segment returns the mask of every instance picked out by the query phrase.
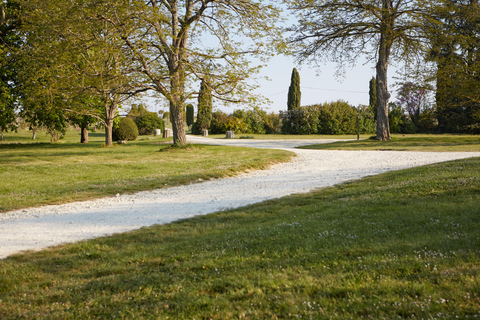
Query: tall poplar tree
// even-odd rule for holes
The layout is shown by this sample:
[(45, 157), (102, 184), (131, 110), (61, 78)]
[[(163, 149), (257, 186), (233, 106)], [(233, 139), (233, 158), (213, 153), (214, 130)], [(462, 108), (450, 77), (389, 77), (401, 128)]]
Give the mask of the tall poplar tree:
[(208, 85), (206, 81), (202, 81), (201, 84), (198, 99), (197, 123), (197, 127), (200, 131), (204, 129), (209, 129), (212, 118), (213, 103), (211, 90)]
[(289, 111), (299, 109), (301, 105), (301, 101), (300, 80), (300, 76), (296, 68), (294, 68), (292, 72), (291, 79), (291, 81), (288, 93), (287, 106)]
[(186, 107), (186, 118), (187, 126), (189, 126), (193, 125), (194, 121), (194, 109), (193, 105), (189, 104)]

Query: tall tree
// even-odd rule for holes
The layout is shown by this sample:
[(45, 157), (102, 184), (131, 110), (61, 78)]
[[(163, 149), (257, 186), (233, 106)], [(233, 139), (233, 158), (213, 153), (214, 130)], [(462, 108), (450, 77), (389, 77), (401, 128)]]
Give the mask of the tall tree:
[[(208, 79), (208, 85), (216, 98), (231, 102), (251, 101), (250, 89), (245, 80), (256, 74), (261, 66), (253, 66), (249, 61), (252, 56), (259, 57), (263, 60), (273, 53), (284, 50), (284, 44), (276, 25), (280, 19), (278, 5), (272, 1), (248, 0), (233, 1), (229, 0), (153, 0), (149, 1), (131, 0), (132, 6), (129, 17), (119, 19), (115, 16), (103, 16), (105, 20), (122, 32), (122, 37), (129, 50), (129, 55), (137, 64), (135, 69), (149, 82), (148, 87), (168, 99), (172, 121), (174, 144), (186, 144), (186, 139), (183, 115), (183, 108), (187, 99), (194, 97), (199, 92), (195, 90), (194, 82)], [(114, 6), (119, 1), (113, 1)]]
[(366, 52), (374, 52), (368, 57), (375, 60), (377, 97), (377, 126), (376, 139), (381, 140), (390, 140), (390, 133), (388, 119), (388, 103), (390, 96), (387, 83), (388, 67), (392, 57), (402, 58), (408, 61), (424, 49), (421, 41), (424, 37), (424, 28), (431, 2), (424, 0), (371, 0), (367, 1), (351, 0), (288, 0), (289, 6), (298, 16), (298, 24), (290, 28), (294, 35), (291, 40), (297, 44), (296, 56), (302, 61), (315, 61), (319, 58), (323, 60), (332, 60), (338, 62), (341, 67), (349, 63), (353, 64)]
[[(148, 89), (138, 87), (139, 83), (132, 75), (132, 67), (124, 50), (124, 42), (116, 27), (106, 22), (103, 17), (108, 16), (124, 17), (130, 8), (128, 1), (113, 2), (105, 0), (65, 1), (21, 0), (25, 12), (23, 27), (28, 43), (22, 55), (25, 88), (30, 88), (29, 97), (41, 95), (46, 89), (52, 95), (62, 95), (65, 100), (70, 102), (63, 107), (67, 111), (97, 118), (105, 127), (105, 145), (112, 146), (112, 132), (114, 119), (119, 116), (118, 107), (135, 94)], [(89, 99), (86, 104), (71, 103), (78, 97), (87, 94), (97, 97), (97, 99)], [(38, 86), (41, 78), (43, 85)]]
[(188, 104), (186, 107), (186, 118), (187, 126), (189, 126), (193, 125), (194, 121), (194, 106), (192, 104)]
[(287, 107), (289, 111), (299, 109), (301, 105), (301, 101), (300, 80), (300, 76), (296, 68), (294, 68), (292, 72), (291, 79), (290, 87), (289, 87), (287, 103)]
[(432, 47), (430, 57), (437, 64), (436, 77), (436, 90), (437, 116), (440, 130), (446, 132), (461, 132), (478, 131), (477, 125), (480, 121), (480, 35), (480, 8), (478, 0), (442, 0), (435, 12), (439, 23), (430, 25), (431, 43)]
[(211, 90), (205, 80), (201, 82), (200, 90), (198, 96), (197, 127), (200, 131), (204, 129), (209, 129), (212, 118), (212, 111), (213, 107), (212, 96)]
[(4, 132), (10, 130), (16, 130), (17, 126), (16, 120), (17, 116), (17, 105), (18, 93), (16, 89), (16, 61), (14, 58), (14, 51), (20, 46), (20, 38), (18, 30), (19, 21), (18, 20), (18, 4), (14, 1), (10, 0), (3, 3), (5, 4), (0, 3), (0, 122), (1, 140), (4, 140)]

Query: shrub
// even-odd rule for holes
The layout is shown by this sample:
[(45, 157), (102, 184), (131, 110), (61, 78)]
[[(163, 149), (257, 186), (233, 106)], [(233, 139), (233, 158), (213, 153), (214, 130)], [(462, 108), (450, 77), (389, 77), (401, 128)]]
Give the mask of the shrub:
[(318, 133), (325, 134), (356, 134), (356, 122), (357, 110), (344, 101), (339, 100), (335, 102), (324, 103), (320, 108), (319, 123), (319, 128)]
[(358, 107), (359, 117), (359, 125), (360, 133), (364, 134), (375, 133), (376, 131), (376, 125), (374, 108), (370, 106), (366, 106), (362, 105)]
[(148, 112), (138, 117), (134, 121), (138, 128), (139, 134), (144, 135), (151, 135), (153, 134), (155, 129), (161, 129), (163, 133), (164, 127), (164, 121), (158, 117), (156, 113), (150, 112)]
[(265, 125), (265, 130), (267, 134), (277, 134), (281, 132), (282, 124), (279, 114), (273, 113), (273, 112), (269, 114), (265, 113), (263, 116), (264, 121)]
[(236, 133), (247, 133), (248, 127), (247, 123), (243, 119), (237, 118), (233, 116), (229, 116), (221, 111), (217, 111), (213, 113), (212, 120), (210, 127), (211, 133), (215, 134), (219, 134), (224, 133), (227, 131), (233, 131)]
[(319, 118), (320, 110), (318, 105), (311, 105), (313, 106), (301, 107), (301, 108), (281, 113), (281, 117), (283, 121), (282, 130), (284, 133), (297, 134), (316, 134), (318, 131)]
[(117, 128), (113, 130), (113, 140), (124, 140), (133, 141), (137, 138), (139, 134), (137, 126), (133, 120), (129, 118), (120, 118), (120, 120)]
[(212, 115), (212, 120), (210, 125), (210, 129), (211, 133), (216, 134), (225, 133), (225, 123), (228, 121), (229, 117), (228, 115), (221, 111), (215, 111)]
[(389, 103), (389, 125), (391, 133), (401, 133), (406, 134), (417, 133), (418, 129), (411, 120), (409, 116), (407, 115), (402, 107), (397, 105), (394, 103)]
[(266, 112), (258, 108), (254, 108), (253, 110), (247, 110), (249, 111), (241, 110), (235, 110), (232, 115), (235, 118), (240, 119), (247, 124), (246, 133), (261, 134), (266, 133), (264, 117), (266, 114)]

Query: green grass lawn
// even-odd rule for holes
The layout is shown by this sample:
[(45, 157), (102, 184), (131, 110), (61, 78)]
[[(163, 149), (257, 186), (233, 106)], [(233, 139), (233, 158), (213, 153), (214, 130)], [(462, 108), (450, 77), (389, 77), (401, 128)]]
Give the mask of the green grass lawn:
[[(319, 135), (315, 134), (309, 135), (298, 135), (276, 134), (239, 134), (235, 134), (235, 139), (249, 139), (268, 140), (272, 140), (295, 139), (302, 140), (325, 139), (331, 140), (334, 139), (357, 139), (357, 135)], [(226, 139), (226, 134), (209, 134), (208, 138), (219, 139)], [(372, 135), (360, 135), (360, 139), (367, 139)]]
[(43, 133), (38, 134), (39, 140), (32, 142), (30, 133), (25, 131), (17, 134), (9, 133), (4, 141), (0, 143), (0, 212), (27, 207), (83, 200), (112, 195), (166, 187), (190, 183), (200, 179), (204, 180), (232, 175), (240, 171), (263, 168), (273, 163), (288, 160), (294, 154), (278, 150), (266, 150), (247, 148), (237, 148), (218, 146), (197, 146), (184, 150), (168, 150), (172, 140), (142, 136), (137, 141), (122, 145), (117, 145), (111, 148), (102, 148), (103, 133), (90, 134), (90, 144), (79, 144), (79, 133), (69, 131), (61, 143), (51, 144), (48, 136)]
[[(476, 319), (480, 315), (480, 157), (386, 173), (300, 195), (295, 195), (250, 206), (101, 238), (13, 256), (0, 261), (0, 319), (7, 319), (356, 319)], [(157, 161), (154, 167), (163, 167), (160, 158), (172, 156), (168, 163), (187, 162), (192, 166), (205, 167), (214, 158), (244, 155), (248, 164), (235, 163), (236, 168), (264, 164), (264, 153), (252, 156), (252, 149), (215, 147), (159, 152), (161, 140), (145, 140), (113, 148), (99, 148), (100, 143), (83, 146), (70, 144), (0, 145), (2, 168), (15, 168), (20, 176), (39, 175), (70, 168), (74, 174), (98, 167), (97, 175), (111, 166), (128, 171), (123, 165), (133, 166), (129, 179), (145, 169), (147, 163)], [(453, 136), (453, 141), (461, 151), (470, 147)], [(290, 155), (281, 153), (271, 158), (275, 161)], [(170, 167), (164, 174), (169, 177), (176, 171)], [(57, 185), (58, 190), (67, 189), (68, 183)], [(411, 149), (414, 139), (401, 148)], [(233, 160), (219, 159), (226, 162), (229, 169)], [(57, 181), (53, 178), (43, 188)], [(475, 137), (461, 137), (470, 139), (475, 145)], [(439, 149), (438, 142), (429, 142)], [(0, 181), (6, 181), (1, 171)]]
[(160, 319), (391, 319), (473, 319), (479, 316), (480, 302), (480, 159), (474, 158), (387, 173), (327, 188), (308, 194), (291, 196), (246, 207), (102, 238), (14, 256), (0, 261), (0, 319), (85, 319), (89, 318)]
[(480, 136), (476, 135), (454, 135), (444, 134), (442, 135), (393, 135), (392, 140), (388, 141), (379, 141), (372, 139), (366, 139), (358, 141), (352, 141), (336, 142), (328, 144), (311, 145), (300, 148), (307, 149), (336, 150), (384, 150), (407, 151), (432, 151), (447, 152), (470, 151), (480, 151)]

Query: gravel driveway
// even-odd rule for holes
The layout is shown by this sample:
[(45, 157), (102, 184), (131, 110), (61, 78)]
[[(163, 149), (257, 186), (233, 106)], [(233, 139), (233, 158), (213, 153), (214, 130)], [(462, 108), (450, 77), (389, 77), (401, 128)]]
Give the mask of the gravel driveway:
[(268, 169), (242, 174), (236, 177), (212, 180), (189, 185), (94, 200), (60, 205), (55, 205), (8, 212), (0, 215), (0, 258), (26, 250), (37, 250), (67, 242), (73, 242), (136, 229), (146, 226), (168, 223), (176, 220), (242, 206), (292, 194), (309, 192), (314, 189), (333, 185), (346, 181), (389, 171), (463, 158), (480, 157), (480, 152), (407, 152), (385, 151), (337, 151), (292, 149), (296, 146), (302, 145), (332, 142), (334, 140), (296, 140), (212, 139), (188, 136), (189, 142), (290, 150), (298, 154), (292, 162), (279, 164)]

